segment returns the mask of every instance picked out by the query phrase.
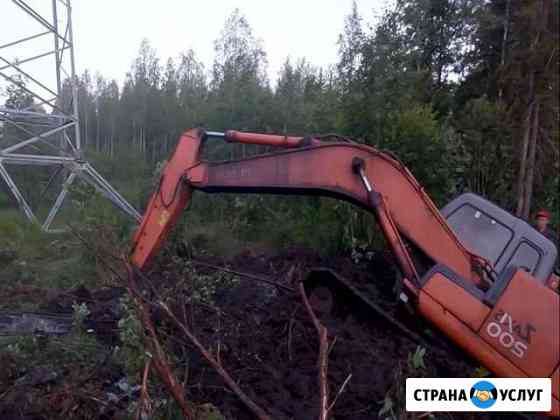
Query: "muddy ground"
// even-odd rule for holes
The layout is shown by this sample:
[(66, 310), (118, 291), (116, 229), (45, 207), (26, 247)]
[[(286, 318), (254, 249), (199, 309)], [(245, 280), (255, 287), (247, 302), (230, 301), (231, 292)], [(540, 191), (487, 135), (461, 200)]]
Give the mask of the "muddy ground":
[[(281, 291), (272, 286), (243, 280), (236, 288), (220, 299), (220, 306), (226, 314), (221, 331), (207, 336), (209, 342), (222, 342), (222, 359), (241, 383), (250, 387), (252, 398), (278, 419), (310, 419), (316, 417), (319, 393), (317, 382), (317, 335), (298, 295)], [(386, 397), (390, 395), (396, 405), (403, 389), (394, 386), (409, 370), (408, 359), (415, 351), (418, 345), (374, 313), (363, 313), (359, 317), (350, 310), (333, 310), (332, 295), (320, 296), (313, 294), (312, 304), (329, 333), (332, 349), (329, 355), (329, 383), (333, 397), (351, 374), (349, 382), (337, 401), (333, 412), (336, 419), (376, 419)], [(271, 277), (286, 285), (293, 286), (298, 272), (302, 275), (316, 267), (329, 267), (341, 274), (359, 288), (364, 290), (390, 314), (427, 338), (428, 326), (399, 311), (390, 288), (370, 288), (375, 272), (379, 281), (392, 282), (393, 273), (382, 265), (368, 263), (356, 264), (346, 258), (326, 260), (307, 250), (292, 249), (273, 255), (240, 255), (229, 262), (232, 266)], [(443, 341), (438, 340), (425, 358), (426, 368), (414, 373), (432, 376), (466, 376), (472, 374), (474, 367), (458, 351), (442, 352)], [(215, 401), (227, 418), (242, 419), (253, 419), (231, 394), (216, 393), (202, 387), (196, 394), (198, 398)], [(205, 370), (196, 373), (205, 376), (197, 381), (220, 385), (220, 380)], [(195, 320), (195, 325), (213, 319), (209, 315), (204, 319)], [(343, 302), (350, 306), (353, 302)]]
[[(397, 304), (391, 287), (394, 275), (382, 256), (356, 263), (348, 258), (324, 259), (311, 250), (290, 249), (274, 253), (246, 252), (228, 260), (198, 256), (197, 261), (267, 277), (290, 288), (312, 268), (320, 266), (332, 268), (369, 296), (395, 318), (421, 336), (427, 351), (423, 359), (425, 367), (413, 367), (409, 360), (419, 345), (374, 313), (357, 315), (351, 311), (352, 302), (346, 302), (344, 310), (332, 303), (332, 295), (320, 291), (312, 295), (312, 303), (327, 330), (331, 345), (328, 373), (330, 391), (333, 398), (347, 379), (347, 384), (333, 408), (333, 420), (376, 419), (388, 400), (393, 404), (393, 412), (388, 410), (380, 418), (391, 418), (392, 412), (397, 416), (403, 407), (404, 378), (408, 375), (442, 376), (471, 376), (477, 366), (426, 324)], [(175, 308), (207, 348), (211, 349), (246, 393), (275, 419), (316, 419), (319, 394), (317, 382), (317, 335), (298, 294), (261, 282), (236, 276), (234, 284), (216, 292), (211, 305), (186, 304), (185, 308)], [(44, 293), (34, 289), (20, 295), (14, 294), (9, 299), (28, 297), (39, 301), (42, 309), (51, 313), (72, 313), (72, 303), (86, 303), (90, 313), (85, 321), (100, 347), (95, 360), (69, 366), (26, 367), (23, 360), (3, 355), (0, 379), (0, 419), (94, 418), (99, 419), (132, 418), (128, 408), (138, 397), (138, 385), (125, 381), (124, 369), (109, 358), (113, 346), (118, 345), (119, 298), (127, 291), (121, 287), (90, 290), (82, 287), (73, 290)], [(197, 404), (213, 404), (225, 419), (248, 420), (254, 417), (194, 349), (183, 343), (179, 334), (158, 313), (153, 314), (160, 331), (179, 337), (168, 348), (178, 361), (181, 380), (185, 380), (188, 399)], [(156, 281), (177, 282), (176, 260), (165, 259), (150, 276)], [(210, 275), (216, 271), (203, 265), (195, 265), (197, 276)], [(155, 384), (154, 394), (163, 391)]]

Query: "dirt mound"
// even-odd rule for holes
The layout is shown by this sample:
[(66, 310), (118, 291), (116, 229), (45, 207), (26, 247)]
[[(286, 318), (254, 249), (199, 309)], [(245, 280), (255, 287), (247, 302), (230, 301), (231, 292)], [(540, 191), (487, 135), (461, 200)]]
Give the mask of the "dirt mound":
[[(220, 313), (207, 309), (194, 314), (191, 326), (195, 332), (216, 355), (217, 351), (224, 366), (258, 404), (266, 408), (275, 419), (308, 419), (316, 417), (318, 404), (317, 363), (318, 346), (316, 332), (297, 294), (284, 292), (272, 285), (242, 280), (238, 285), (217, 296), (216, 306), (220, 308)], [(348, 378), (348, 383), (335, 405), (334, 412), (336, 419), (361, 420), (376, 418), (389, 390), (393, 387), (396, 377), (408, 369), (408, 357), (416, 351), (417, 344), (397, 331), (380, 318), (374, 316), (367, 320), (357, 318), (350, 312), (341, 317), (327, 311), (320, 314), (321, 320), (328, 330), (332, 347), (330, 351), (328, 376), (331, 393), (333, 397)], [(369, 264), (356, 265), (347, 259), (326, 261), (317, 254), (309, 250), (291, 249), (276, 254), (240, 255), (226, 262), (230, 268), (265, 275), (293, 288), (294, 266), (301, 275), (312, 267), (323, 264), (337, 269), (356, 285), (363, 288), (374, 283), (375, 277)], [(222, 380), (197, 356), (193, 356), (190, 367), (191, 398), (201, 402), (210, 401), (218, 407), (227, 418), (243, 420), (254, 418), (233, 394), (226, 390)], [(426, 364), (431, 376), (466, 376), (472, 368), (459, 352), (450, 355), (440, 350), (428, 353)], [(386, 307), (404, 319), (389, 302)], [(380, 291), (373, 286), (373, 296), (379, 296)]]
[[(317, 342), (314, 329), (298, 299), (294, 297), (283, 296), (262, 306), (243, 305), (241, 310), (230, 306), (228, 314), (235, 318), (244, 317), (247, 323), (234, 334), (228, 332), (220, 337), (226, 350), (222, 355), (225, 365), (237, 373), (237, 380), (251, 387), (254, 393), (253, 397), (262, 407), (267, 407), (275, 418), (284, 419), (294, 418), (303, 419), (313, 418), (318, 406), (317, 363)], [(329, 381), (333, 391), (340, 387), (348, 376), (352, 375), (348, 386), (337, 403), (335, 414), (339, 419), (370, 419), (377, 409), (392, 381), (392, 373), (396, 366), (396, 361), (407, 357), (408, 353), (415, 349), (413, 344), (395, 335), (382, 326), (368, 328), (351, 317), (341, 320), (323, 316), (322, 320), (332, 340), (336, 339), (329, 358)], [(250, 418), (236, 400), (231, 400), (231, 404), (220, 407), (232, 418)]]

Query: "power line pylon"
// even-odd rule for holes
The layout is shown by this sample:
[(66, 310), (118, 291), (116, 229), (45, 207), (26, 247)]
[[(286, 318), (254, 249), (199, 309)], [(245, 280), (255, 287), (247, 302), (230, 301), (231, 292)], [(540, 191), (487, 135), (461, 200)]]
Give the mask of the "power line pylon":
[[(11, 0), (22, 19), (27, 15), (41, 31), (35, 33), (0, 42), (0, 77), (23, 91), (33, 99), (33, 105), (26, 108), (0, 106), (0, 131), (10, 130), (10, 145), (0, 146), (0, 175), (22, 211), (29, 221), (40, 224), (44, 231), (53, 231), (51, 225), (64, 202), (70, 187), (77, 178), (91, 185), (114, 204), (137, 221), (141, 220), (141, 214), (84, 159), (81, 139), (78, 102), (78, 89), (76, 73), (71, 12), (71, 0), (53, 0), (49, 6), (45, 0), (41, 0), (41, 6), (50, 8), (51, 16), (47, 16), (46, 10), (31, 7), (28, 0)], [(45, 188), (61, 184), (60, 190), (44, 220), (40, 221), (6, 167), (12, 165), (27, 165), (30, 171), (47, 166), (55, 168)], [(36, 51), (24, 58), (10, 58), (32, 50), (29, 44), (39, 42), (43, 46), (50, 45), (45, 51)], [(26, 67), (41, 61), (41, 74), (35, 74)], [(45, 70), (54, 70), (54, 76)]]

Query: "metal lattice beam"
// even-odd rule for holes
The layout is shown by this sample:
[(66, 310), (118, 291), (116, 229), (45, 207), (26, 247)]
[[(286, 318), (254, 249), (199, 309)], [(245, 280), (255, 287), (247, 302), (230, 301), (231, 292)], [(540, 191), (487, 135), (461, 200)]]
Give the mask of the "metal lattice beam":
[[(12, 137), (16, 137), (11, 143), (0, 148), (0, 176), (6, 184), (21, 210), (30, 222), (37, 223), (46, 231), (52, 231), (51, 226), (65, 200), (72, 182), (78, 179), (91, 185), (117, 207), (139, 222), (142, 216), (83, 157), (78, 107), (77, 84), (70, 0), (52, 0), (50, 17), (33, 8), (26, 0), (11, 0), (22, 16), (31, 17), (44, 31), (16, 39), (0, 40), (0, 78), (18, 86), (33, 98), (34, 103), (42, 106), (41, 113), (34, 109), (16, 109), (0, 107), (0, 126), (13, 127)], [(40, 222), (15, 181), (6, 168), (7, 165), (25, 165), (29, 171), (37, 170), (38, 166), (53, 166), (64, 169), (64, 177), (58, 194), (44, 221)], [(18, 47), (18, 57), (30, 42), (48, 37), (52, 36), (53, 47), (26, 57), (15, 59), (6, 55), (10, 48)], [(55, 56), (52, 64), (55, 75), (55, 82), (43, 79), (40, 75), (35, 75), (23, 67), (28, 63), (43, 60), (51, 56)], [(62, 74), (67, 76), (66, 84), (70, 84), (70, 103), (65, 106), (62, 94)], [(57, 183), (52, 181), (61, 174), (58, 170), (50, 180), (48, 186)], [(39, 145), (48, 145), (53, 154), (49, 154)]]

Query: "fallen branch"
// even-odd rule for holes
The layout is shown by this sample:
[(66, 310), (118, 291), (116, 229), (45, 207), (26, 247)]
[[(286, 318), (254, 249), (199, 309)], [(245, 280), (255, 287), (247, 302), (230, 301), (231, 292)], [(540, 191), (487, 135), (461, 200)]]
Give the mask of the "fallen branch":
[(306, 309), (317, 331), (319, 342), (318, 369), (318, 379), (320, 394), (319, 420), (328, 420), (329, 416), (329, 410), (333, 407), (329, 405), (328, 381), (327, 377), (328, 367), (328, 350), (329, 350), (327, 329), (320, 323), (311, 306), (307, 297), (303, 284), (300, 281), (299, 286), (299, 291)]
[(159, 305), (172, 322), (177, 326), (208, 362), (217, 372), (228, 386), (246, 406), (260, 420), (272, 420), (272, 418), (246, 394), (229, 374), (222, 366), (198, 340), (186, 326), (178, 320), (174, 313), (169, 308), (165, 303), (160, 301)]
[(133, 298), (139, 310), (141, 322), (147, 333), (147, 341), (150, 349), (154, 367), (162, 381), (179, 406), (184, 418), (188, 420), (194, 420), (194, 416), (184, 396), (184, 388), (179, 385), (170, 368), (160, 344), (148, 309), (143, 298), (137, 288), (132, 269), (128, 263), (127, 265), (129, 276), (129, 282), (128, 289), (130, 294)]
[(136, 420), (141, 420), (146, 417), (149, 418), (151, 413), (151, 405), (147, 387), (147, 382), (152, 362), (152, 358), (148, 358), (147, 362), (145, 364), (144, 370), (142, 378), (142, 383), (140, 393), (140, 397)]
[(350, 373), (345, 380), (341, 386), (337, 394), (331, 404), (329, 405), (328, 410), (329, 411), (334, 407), (338, 399), (341, 395), (352, 377), (352, 373)]
[(227, 273), (253, 280), (271, 285), (283, 290), (294, 293), (295, 291), (292, 287), (286, 286), (268, 278), (262, 276), (258, 276), (253, 274), (242, 272), (232, 270), (225, 267), (215, 265), (192, 259), (192, 263), (196, 265), (202, 266), (210, 269)]

